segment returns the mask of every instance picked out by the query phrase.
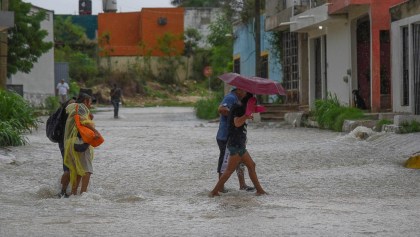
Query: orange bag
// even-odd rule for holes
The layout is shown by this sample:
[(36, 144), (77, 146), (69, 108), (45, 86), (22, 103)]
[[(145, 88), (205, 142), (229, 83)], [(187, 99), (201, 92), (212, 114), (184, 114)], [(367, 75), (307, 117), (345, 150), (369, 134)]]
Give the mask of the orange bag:
[(82, 125), (80, 122), (80, 117), (78, 113), (78, 103), (76, 106), (76, 113), (74, 117), (75, 123), (80, 134), (84, 142), (89, 144), (94, 147), (97, 147), (103, 143), (104, 141), (103, 137), (99, 134), (99, 137), (95, 138), (95, 134), (94, 131), (93, 131), (87, 127)]

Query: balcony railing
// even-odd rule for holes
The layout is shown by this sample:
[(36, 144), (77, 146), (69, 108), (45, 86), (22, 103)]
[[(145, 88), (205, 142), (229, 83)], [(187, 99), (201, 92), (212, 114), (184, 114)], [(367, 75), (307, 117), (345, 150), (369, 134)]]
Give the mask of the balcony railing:
[(266, 0), (266, 14), (269, 16), (276, 15), (274, 14), (280, 13), (285, 10), (292, 8), (294, 9), (294, 13), (295, 15), (312, 8), (318, 7), (328, 2), (328, 0), (275, 0)]

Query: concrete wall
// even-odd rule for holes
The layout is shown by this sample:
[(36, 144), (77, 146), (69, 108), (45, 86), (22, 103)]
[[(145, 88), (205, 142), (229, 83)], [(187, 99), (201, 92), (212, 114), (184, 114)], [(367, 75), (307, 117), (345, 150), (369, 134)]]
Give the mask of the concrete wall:
[[(184, 29), (184, 8), (143, 8), (141, 12), (119, 13), (103, 13), (98, 15), (98, 41), (101, 48), (105, 49), (106, 53), (103, 51), (101, 55), (107, 54), (113, 56), (127, 56), (148, 55), (150, 52), (152, 56), (161, 56), (165, 54), (159, 48), (158, 38), (159, 39), (166, 34), (170, 34), (177, 37), (171, 45), (176, 53), (182, 53), (184, 49), (184, 45), (182, 37)], [(109, 44), (100, 38), (107, 34), (109, 35)], [(166, 23), (160, 24), (159, 19), (163, 19)], [(144, 48), (140, 47), (141, 44)]]
[[(395, 112), (414, 113), (414, 93), (413, 70), (413, 58), (412, 54), (413, 50), (413, 41), (412, 30), (411, 26), (412, 24), (420, 22), (420, 15), (413, 16), (396, 21), (391, 24), (391, 41), (392, 81), (392, 93), (393, 111)], [(402, 106), (402, 80), (403, 76), (402, 57), (402, 38), (401, 27), (408, 26), (409, 28), (408, 32), (409, 46), (409, 52), (411, 52), (409, 58), (409, 85), (410, 91), (409, 106)]]
[(209, 30), (210, 23), (216, 21), (221, 13), (220, 9), (216, 8), (185, 8), (184, 17), (184, 30), (191, 28), (198, 30), (202, 38), (199, 42), (198, 46), (202, 48), (208, 48), (210, 47), (207, 42), (207, 38), (210, 33), (210, 28)]
[[(128, 56), (119, 56), (117, 57), (101, 57), (99, 61), (99, 66), (105, 68), (111, 67), (109, 70), (114, 71), (126, 72), (129, 68), (143, 68), (145, 65), (145, 61), (144, 57), (138, 56), (140, 57)], [(181, 64), (177, 71), (177, 75), (180, 81), (184, 81), (186, 78), (186, 68), (185, 66), (187, 62), (187, 57), (181, 57)], [(159, 70), (162, 68), (159, 61), (159, 57), (150, 57), (151, 68), (154, 74), (157, 75)], [(190, 64), (189, 69), (192, 70), (191, 62), (195, 59), (190, 58), (189, 62)], [(191, 76), (191, 70), (189, 74)]]
[[(7, 84), (19, 85), (23, 85), (24, 97), (26, 99), (32, 104), (36, 106), (40, 106), (44, 105), (45, 100), (48, 96), (52, 96), (55, 94), (54, 71), (54, 47), (51, 50), (44, 54), (39, 58), (37, 63), (34, 63), (34, 67), (32, 69), (29, 73), (25, 73), (19, 72), (8, 79)], [(46, 19), (41, 24), (41, 28), (48, 31), (48, 35), (45, 39), (45, 41), (50, 42), (54, 42), (53, 35), (53, 11), (46, 11), (47, 15)], [(32, 11), (37, 11), (37, 7), (33, 7)]]

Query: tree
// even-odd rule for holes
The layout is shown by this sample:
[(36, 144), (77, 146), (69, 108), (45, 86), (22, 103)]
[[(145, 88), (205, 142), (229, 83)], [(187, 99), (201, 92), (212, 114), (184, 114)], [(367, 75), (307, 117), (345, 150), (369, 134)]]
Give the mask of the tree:
[[(232, 70), (232, 61), (233, 45), (233, 41), (228, 39), (226, 36), (229, 34), (232, 34), (232, 25), (229, 19), (224, 16), (221, 16), (214, 22), (210, 24), (210, 33), (208, 37), (208, 41), (212, 47), (211, 50), (211, 57), (210, 59), (213, 70), (213, 75), (218, 75)], [(219, 80), (214, 80), (217, 82), (222, 82)]]
[(20, 71), (28, 74), (41, 55), (49, 51), (53, 46), (53, 42), (45, 42), (44, 40), (48, 34), (47, 30), (42, 30), (40, 24), (46, 18), (46, 12), (42, 10), (35, 12), (31, 12), (31, 4), (22, 2), (21, 0), (11, 0), (9, 7), (10, 11), (14, 11), (15, 19), (15, 27), (8, 30), (8, 54), (7, 75), (8, 77)]
[(79, 45), (80, 44), (85, 43), (88, 41), (85, 33), (85, 29), (83, 27), (73, 24), (70, 17), (57, 16), (54, 20), (54, 38), (57, 45), (58, 46), (62, 46), (67, 45), (76, 50), (75, 46)]

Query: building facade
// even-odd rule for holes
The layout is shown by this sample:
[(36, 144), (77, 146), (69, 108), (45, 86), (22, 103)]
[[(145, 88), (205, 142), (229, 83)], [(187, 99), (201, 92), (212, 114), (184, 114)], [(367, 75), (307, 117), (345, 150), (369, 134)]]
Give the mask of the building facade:
[[(44, 106), (45, 100), (47, 97), (55, 95), (54, 68), (54, 48), (51, 48), (48, 52), (41, 55), (29, 73), (18, 72), (7, 79), (7, 85), (14, 86), (14, 87), (19, 86), (23, 89), (23, 97), (35, 106)], [(54, 42), (53, 31), (53, 11), (42, 9), (33, 5), (31, 11), (35, 12), (42, 10), (46, 12), (46, 18), (41, 23), (41, 29), (45, 30), (49, 33), (44, 40), (48, 42)]]
[[(299, 59), (299, 70), (300, 82), (304, 83), (307, 77), (307, 87), (301, 85), (300, 95), (307, 93), (307, 100), (310, 107), (314, 105), (315, 100), (325, 98), (330, 94), (336, 96), (343, 105), (354, 106), (353, 91), (357, 91), (366, 105), (366, 109), (373, 112), (392, 111), (391, 71), (390, 24), (389, 8), (405, 0), (328, 0), (273, 1), (268, 0), (268, 5), (277, 3), (286, 8), (281, 11), (275, 11), (271, 13), (271, 18), (266, 21), (266, 28), (273, 30), (281, 29), (285, 27), (291, 32), (298, 33)], [(309, 62), (306, 66), (305, 61)]]
[(392, 80), (393, 108), (394, 112), (399, 112), (420, 115), (420, 0), (411, 0), (395, 6), (390, 9), (392, 22), (391, 27), (392, 36), (391, 40), (392, 44)]
[[(255, 46), (254, 21), (252, 21), (246, 24), (240, 23), (235, 24), (233, 38), (234, 42), (233, 57), (233, 72), (246, 76), (253, 76), (257, 75), (256, 71), (255, 62), (256, 57), (255, 56), (256, 51)], [(260, 77), (276, 81), (282, 82), (281, 65), (271, 45), (271, 38), (273, 37), (271, 32), (265, 32), (263, 25), (265, 16), (261, 16), (261, 30), (260, 34), (261, 40), (261, 49), (260, 53), (261, 61), (261, 68)], [(269, 97), (267, 102), (271, 102), (277, 97)]]

